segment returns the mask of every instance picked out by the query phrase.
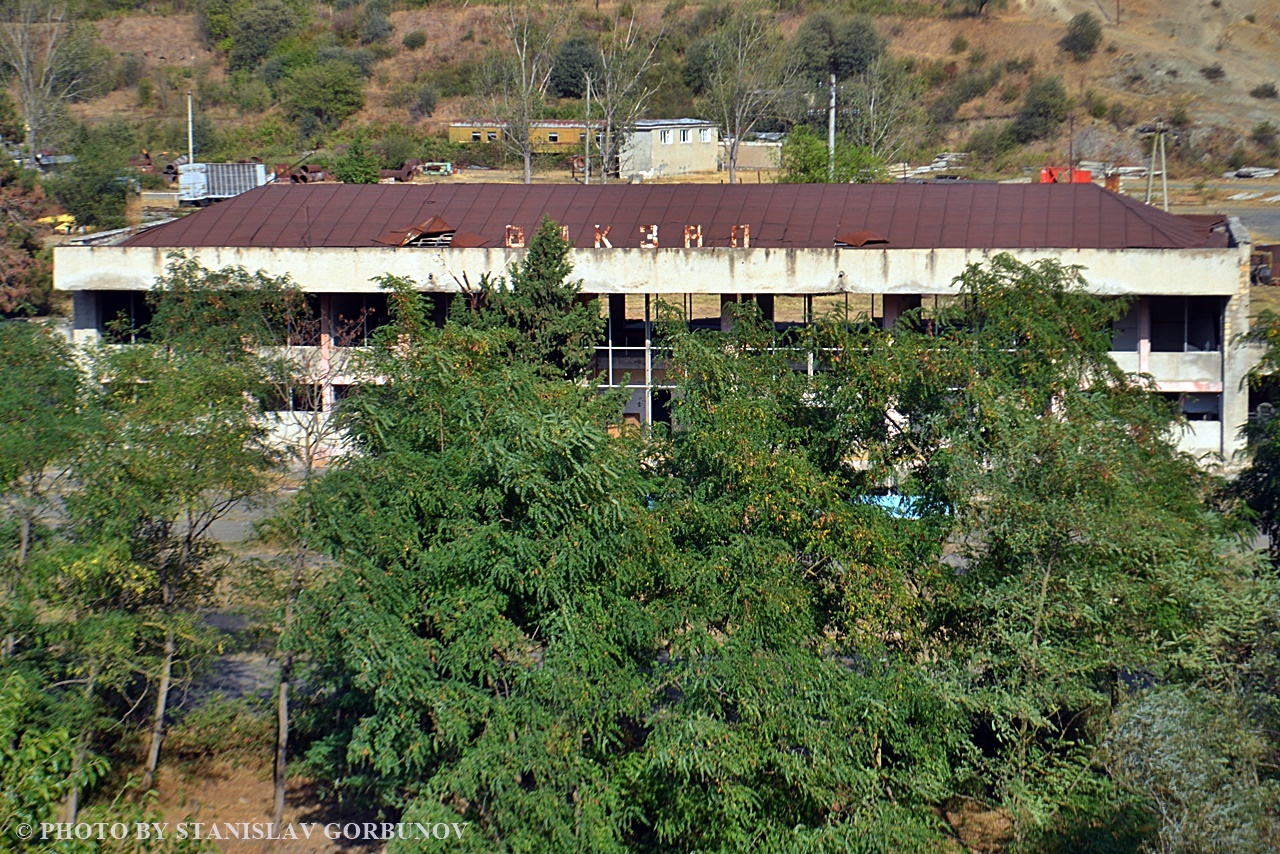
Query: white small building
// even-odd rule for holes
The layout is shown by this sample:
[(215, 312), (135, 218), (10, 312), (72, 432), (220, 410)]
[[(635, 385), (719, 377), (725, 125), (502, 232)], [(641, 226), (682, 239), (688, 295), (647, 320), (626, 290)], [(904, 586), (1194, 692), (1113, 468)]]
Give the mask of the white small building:
[(717, 171), (719, 151), (719, 133), (715, 124), (697, 118), (642, 120), (638, 122), (620, 151), (620, 177), (625, 179), (637, 176), (644, 179), (649, 179), (697, 173), (709, 173)]

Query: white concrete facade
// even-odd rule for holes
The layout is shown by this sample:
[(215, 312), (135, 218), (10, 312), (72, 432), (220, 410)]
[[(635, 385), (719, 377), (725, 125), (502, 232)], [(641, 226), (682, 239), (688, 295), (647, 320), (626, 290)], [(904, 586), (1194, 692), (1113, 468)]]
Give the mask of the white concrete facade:
[[(956, 294), (955, 280), (969, 265), (986, 263), (998, 250), (877, 248), (671, 248), (680, 236), (659, 234), (656, 248), (573, 249), (572, 260), (584, 293), (600, 295), (622, 322), (609, 322), (607, 346), (601, 348), (601, 373), (610, 386), (629, 373), (635, 396), (631, 409), (641, 420), (652, 416), (653, 396), (662, 387), (662, 367), (653, 358), (650, 333), (654, 300), (688, 294), (720, 295), (723, 302), (751, 296), (771, 314), (774, 297), (836, 295), (880, 298), (886, 325), (927, 296)], [(1236, 434), (1248, 415), (1247, 391), (1240, 384), (1250, 364), (1250, 354), (1232, 343), (1247, 327), (1249, 314), (1248, 244), (1212, 249), (1011, 249), (1008, 254), (1025, 263), (1050, 257), (1079, 267), (1090, 291), (1101, 295), (1134, 297), (1128, 331), (1118, 330), (1115, 358), (1124, 370), (1151, 375), (1161, 392), (1188, 400), (1188, 428), (1179, 441), (1190, 453), (1219, 455), (1229, 462), (1241, 445)], [(213, 247), (186, 250), (206, 268), (238, 266), (275, 275), (288, 274), (303, 290), (328, 296), (381, 294), (376, 278), (388, 274), (412, 278), (424, 292), (446, 294), (458, 291), (462, 281), (476, 282), (483, 273), (502, 274), (525, 250), (402, 247), (318, 248), (251, 248)], [(168, 250), (148, 247), (91, 246), (55, 248), (54, 281), (56, 288), (75, 292), (77, 340), (96, 340), (105, 321), (95, 294), (148, 291), (169, 264)], [(626, 299), (644, 297), (643, 327), (627, 331)], [(1171, 320), (1182, 311), (1181, 331)]]
[(628, 135), (619, 155), (619, 174), (624, 180), (633, 177), (647, 179), (717, 171), (720, 147), (718, 129), (713, 123), (695, 119), (675, 119), (671, 120), (642, 120)]

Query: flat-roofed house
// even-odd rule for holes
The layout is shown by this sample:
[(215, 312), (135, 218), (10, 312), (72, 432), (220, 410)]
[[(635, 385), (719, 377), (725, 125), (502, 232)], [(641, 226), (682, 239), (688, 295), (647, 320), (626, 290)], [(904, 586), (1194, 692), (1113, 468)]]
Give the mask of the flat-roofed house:
[(316, 299), (322, 322), (355, 316), (370, 328), (386, 318), (385, 296), (373, 279), (387, 273), (410, 277), (435, 299), (439, 319), (462, 281), (503, 272), (519, 258), (544, 213), (566, 226), (575, 274), (607, 310), (607, 336), (597, 360), (602, 386), (626, 383), (633, 389), (630, 410), (638, 420), (662, 417), (665, 369), (650, 346), (655, 300), (683, 304), (691, 325), (719, 326), (725, 304), (750, 299), (778, 325), (804, 323), (825, 310), (865, 315), (888, 327), (904, 312), (958, 292), (953, 280), (969, 265), (1004, 251), (1025, 262), (1051, 257), (1081, 268), (1092, 292), (1131, 299), (1129, 314), (1115, 325), (1113, 356), (1124, 369), (1151, 375), (1160, 391), (1178, 400), (1190, 425), (1181, 440), (1187, 450), (1233, 455), (1249, 404), (1240, 380), (1249, 368), (1247, 351), (1230, 345), (1249, 320), (1249, 244), (1243, 228), (1221, 216), (1177, 216), (1088, 184), (946, 184), (817, 185), (546, 185), (482, 184), (388, 185), (267, 185), (110, 246), (64, 246), (54, 249), (54, 285), (74, 294), (76, 337), (95, 340), (118, 315), (144, 320), (143, 293), (163, 274), (171, 251), (185, 249), (209, 269), (232, 265), (289, 276)]

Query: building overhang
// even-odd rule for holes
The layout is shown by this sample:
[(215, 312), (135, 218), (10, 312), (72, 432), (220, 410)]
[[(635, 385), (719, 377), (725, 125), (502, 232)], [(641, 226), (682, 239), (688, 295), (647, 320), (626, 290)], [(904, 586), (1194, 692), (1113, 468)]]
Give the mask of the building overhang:
[[(1002, 251), (1025, 263), (1049, 258), (1080, 268), (1090, 291), (1105, 295), (1236, 295), (1240, 290), (1242, 255), (1249, 248), (1179, 249), (912, 249), (835, 247), (819, 249), (738, 248), (572, 249), (573, 278), (582, 280), (582, 291), (595, 294), (734, 293), (814, 294), (871, 293), (954, 294), (957, 290), (954, 281), (970, 264), (983, 264)], [(465, 282), (475, 285), (483, 274), (500, 275), (524, 255), (524, 250), (485, 248), (366, 247), (354, 248), (287, 248), (205, 247), (183, 250), (207, 268), (240, 267), (277, 276), (286, 275), (307, 292), (378, 292), (377, 278), (388, 275), (412, 278), (424, 292), (457, 292)], [(54, 286), (63, 291), (149, 290), (166, 269), (171, 250), (159, 247), (65, 246), (54, 249)]]

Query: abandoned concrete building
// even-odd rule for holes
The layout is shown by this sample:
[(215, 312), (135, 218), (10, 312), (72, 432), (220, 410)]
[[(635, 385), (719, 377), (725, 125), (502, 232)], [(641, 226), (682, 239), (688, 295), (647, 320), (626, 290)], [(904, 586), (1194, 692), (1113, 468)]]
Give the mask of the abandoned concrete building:
[[(1249, 237), (1239, 225), (1222, 217), (1172, 215), (1092, 185), (940, 183), (867, 185), (268, 185), (175, 221), (135, 234), (118, 245), (58, 247), (55, 251), (55, 286), (74, 293), (75, 336), (95, 340), (121, 315), (141, 323), (146, 310), (143, 294), (165, 270), (169, 253), (185, 249), (208, 268), (235, 266), (289, 276), (315, 299), (327, 330), (358, 317), (354, 346), (387, 316), (385, 297), (374, 278), (388, 273), (411, 278), (434, 297), (439, 320), (462, 282), (502, 272), (518, 258), (544, 213), (563, 224), (573, 248), (572, 261), (584, 293), (600, 296), (608, 333), (596, 360), (602, 387), (627, 382), (633, 391), (627, 414), (638, 420), (662, 418), (668, 398), (662, 361), (651, 345), (657, 301), (681, 305), (693, 326), (718, 327), (728, 303), (750, 299), (779, 326), (808, 322), (821, 312), (836, 311), (890, 325), (904, 312), (956, 294), (954, 280), (967, 265), (1005, 251), (1026, 262), (1050, 256), (1083, 268), (1089, 288), (1098, 294), (1132, 298), (1128, 315), (1114, 327), (1114, 358), (1126, 370), (1152, 375), (1160, 392), (1178, 401), (1189, 423), (1180, 440), (1186, 451), (1232, 456), (1249, 409), (1242, 384), (1249, 355), (1231, 343), (1247, 327), (1249, 312)], [(327, 398), (344, 391), (339, 378)]]

